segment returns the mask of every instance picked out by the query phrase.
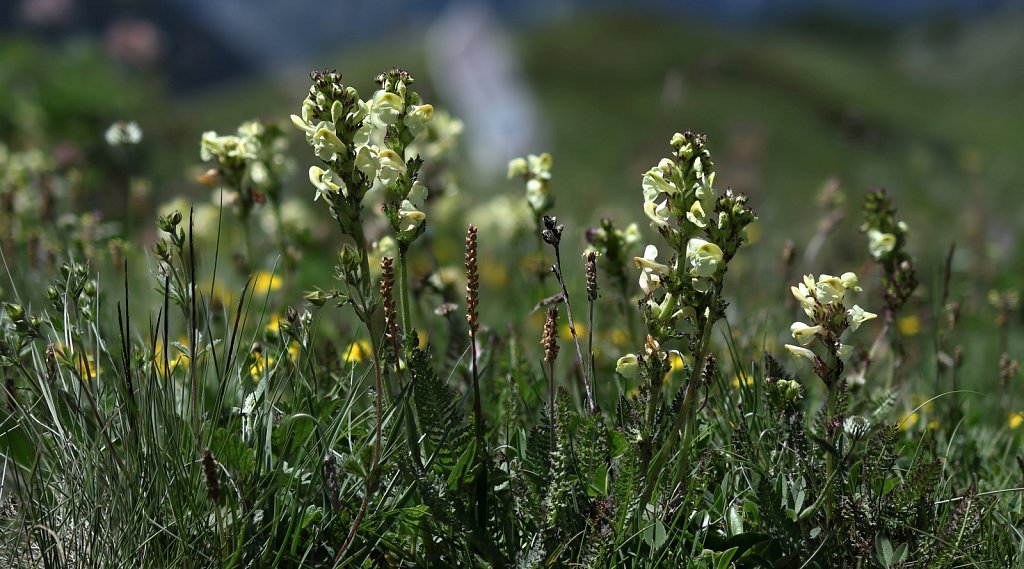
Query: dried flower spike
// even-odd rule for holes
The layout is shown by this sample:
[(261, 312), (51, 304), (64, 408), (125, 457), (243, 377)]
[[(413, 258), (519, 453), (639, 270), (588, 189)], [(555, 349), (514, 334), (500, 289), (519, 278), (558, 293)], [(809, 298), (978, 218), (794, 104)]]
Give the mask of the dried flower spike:
[(586, 261), (586, 274), (588, 299), (591, 301), (595, 301), (598, 296), (597, 274), (596, 259), (596, 252), (592, 252), (588, 253)]
[(467, 282), (466, 287), (466, 298), (467, 320), (471, 334), (475, 334), (478, 330), (479, 278), (477, 260), (477, 228), (473, 225), (468, 226), (466, 240), (465, 265)]
[(219, 503), (221, 489), (215, 460), (210, 450), (207, 448), (202, 451), (202, 464), (209, 498), (213, 503)]
[(545, 352), (544, 361), (550, 364), (557, 358), (559, 347), (557, 341), (557, 315), (558, 313), (557, 306), (553, 305), (547, 309), (546, 319), (541, 343), (544, 347)]

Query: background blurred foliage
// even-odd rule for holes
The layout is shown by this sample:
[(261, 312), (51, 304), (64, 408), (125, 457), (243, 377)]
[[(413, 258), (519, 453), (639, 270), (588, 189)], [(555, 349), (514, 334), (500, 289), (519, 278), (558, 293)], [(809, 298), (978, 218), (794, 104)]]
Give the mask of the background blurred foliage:
[[(583, 228), (608, 215), (623, 223), (641, 217), (635, 201), (640, 175), (672, 131), (686, 127), (709, 134), (722, 175), (720, 184), (750, 194), (757, 205), (763, 241), (755, 243), (754, 271), (772, 270), (786, 239), (805, 244), (817, 230), (814, 220), (822, 215), (814, 195), (833, 176), (851, 204), (870, 188), (887, 187), (914, 231), (910, 249), (921, 258), (925, 285), (938, 273), (950, 240), (959, 243), (956, 270), (982, 274), (1004, 286), (1019, 286), (1020, 200), (1016, 199), (1017, 154), (1024, 143), (1024, 118), (1018, 110), (1024, 67), (1019, 65), (1024, 38), (1021, 14), (1003, 11), (963, 22), (939, 19), (900, 28), (810, 17), (792, 24), (725, 29), (651, 13), (594, 12), (511, 30), (527, 79), (536, 92), (550, 141), (555, 161), (556, 213), (573, 218), (570, 230), (581, 243)], [(421, 36), (406, 32), (273, 74), (253, 75), (194, 93), (171, 96), (157, 69), (133, 70), (108, 63), (84, 41), (47, 47), (20, 40), (6, 42), (0, 53), (0, 124), (6, 139), (47, 138), (52, 149), (65, 139), (73, 141), (94, 166), (119, 167), (96, 134), (115, 119), (139, 118), (148, 140), (141, 146), (154, 195), (206, 200), (207, 190), (192, 182), (198, 161), (197, 139), (204, 129), (227, 130), (250, 118), (281, 120), (303, 92), (308, 68), (344, 68), (347, 77), (367, 77), (399, 60), (413, 71), (425, 68)], [(826, 246), (839, 262), (861, 248), (855, 215), (848, 214)], [(479, 204), (497, 193), (513, 194), (519, 191), (511, 181), (473, 177), (464, 181), (463, 196)], [(309, 196), (303, 168), (297, 168), (285, 195)], [(420, 90), (434, 101), (429, 77), (420, 71)], [(101, 207), (117, 211), (121, 201), (100, 199)], [(159, 140), (159, 153), (146, 151), (148, 142)]]

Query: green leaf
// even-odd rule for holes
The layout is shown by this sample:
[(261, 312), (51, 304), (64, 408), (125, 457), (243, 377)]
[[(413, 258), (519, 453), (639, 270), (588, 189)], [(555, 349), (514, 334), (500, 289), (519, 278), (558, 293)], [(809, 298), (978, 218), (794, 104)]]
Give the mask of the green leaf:
[(247, 478), (255, 472), (256, 462), (254, 450), (244, 443), (239, 432), (235, 431), (230, 431), (224, 428), (218, 428), (214, 433), (210, 443), (210, 447), (216, 459), (231, 471), (237, 472), (241, 478)]

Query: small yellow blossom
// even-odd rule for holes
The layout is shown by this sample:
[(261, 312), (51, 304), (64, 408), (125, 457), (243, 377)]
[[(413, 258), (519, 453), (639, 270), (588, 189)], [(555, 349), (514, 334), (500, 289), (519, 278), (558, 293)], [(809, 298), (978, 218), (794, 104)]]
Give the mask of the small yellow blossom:
[(669, 373), (673, 373), (683, 369), (688, 362), (689, 364), (689, 358), (684, 357), (681, 353), (675, 350), (670, 350), (669, 359), (670, 368)]
[(1009, 428), (1016, 429), (1020, 427), (1024, 422), (1024, 413), (1018, 412), (1014, 412), (1010, 414), (1008, 421)]
[[(168, 355), (168, 359), (166, 367), (164, 365), (164, 351), (162, 342), (158, 342), (154, 347), (153, 354), (153, 361), (159, 374), (165, 377), (171, 375), (179, 367), (186, 367), (190, 364), (190, 359), (188, 355), (179, 349), (175, 348), (176, 355)], [(185, 345), (187, 344), (187, 338), (179, 338), (178, 343)]]
[(930, 430), (936, 430), (940, 427), (940, 422), (936, 419), (931, 419), (927, 424), (927, 428)]
[(254, 380), (258, 380), (262, 378), (267, 370), (273, 365), (274, 361), (273, 357), (259, 353), (254, 353), (255, 358), (249, 369), (250, 375)]
[(753, 377), (747, 376), (743, 374), (737, 374), (732, 380), (732, 385), (734, 389), (738, 389), (742, 386), (751, 386), (755, 383)]
[(920, 333), (921, 326), (919, 318), (915, 315), (908, 315), (898, 319), (898, 326), (899, 332), (904, 336), (911, 337)]
[[(568, 324), (563, 324), (560, 328), (560, 336), (562, 340), (569, 341), (573, 339), (571, 328)], [(581, 324), (577, 324), (575, 326), (577, 337), (582, 338), (586, 336), (587, 332), (587, 328)]]
[(275, 274), (265, 271), (261, 271), (256, 273), (253, 285), (253, 290), (254, 294), (264, 294), (268, 292), (278, 290), (282, 285), (282, 278)]
[(265, 328), (268, 331), (276, 333), (280, 331), (280, 316), (274, 313), (271, 317)]
[(293, 341), (289, 344), (288, 351), (289, 357), (292, 362), (296, 362), (298, 359), (300, 351), (300, 347), (297, 341)]
[(359, 340), (349, 345), (347, 349), (342, 353), (342, 358), (345, 363), (354, 363), (361, 362), (368, 358), (372, 357), (373, 353), (373, 349), (368, 340)]
[(919, 418), (919, 413), (915, 411), (909, 414), (902, 416), (898, 424), (901, 430), (908, 430), (914, 426), (918, 422)]

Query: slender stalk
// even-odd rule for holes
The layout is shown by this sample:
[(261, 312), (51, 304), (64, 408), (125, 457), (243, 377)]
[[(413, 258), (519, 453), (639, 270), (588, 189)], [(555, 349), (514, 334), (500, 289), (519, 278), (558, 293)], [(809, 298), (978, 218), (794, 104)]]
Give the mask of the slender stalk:
[(399, 247), (399, 300), (401, 309), (402, 325), (403, 334), (407, 334), (412, 329), (411, 325), (410, 290), (409, 292), (407, 259), (408, 245), (400, 242)]
[(543, 334), (541, 343), (544, 347), (544, 362), (547, 366), (549, 398), (548, 402), (551, 440), (551, 451), (554, 452), (556, 447), (555, 430), (555, 409), (554, 363), (560, 350), (557, 341), (557, 305), (553, 304), (547, 310)]
[(553, 247), (555, 255), (555, 265), (551, 268), (555, 274), (561, 288), (563, 302), (566, 308), (567, 319), (576, 350), (578, 359), (583, 370), (582, 374), (585, 394), (588, 410), (592, 413), (597, 412), (587, 368), (587, 360), (583, 356), (582, 351), (572, 315), (570, 299), (562, 274), (560, 256), (560, 241), (564, 227), (557, 224), (557, 218), (545, 215), (543, 221), (542, 239)]
[[(380, 292), (383, 306), (385, 333), (385, 340), (390, 341), (395, 359), (395, 374), (398, 384), (398, 394), (393, 395), (393, 401), (397, 401), (399, 394), (405, 392), (405, 385), (399, 359), (402, 353), (399, 337), (400, 333), (397, 322), (395, 303), (393, 294), (394, 282), (393, 257), (384, 257), (381, 261), (381, 276)], [(419, 437), (408, 395), (403, 398), (403, 404), (409, 449), (417, 466), (422, 470), (423, 466), (419, 445)], [(366, 319), (368, 329), (372, 329), (368, 315)], [(379, 356), (383, 351), (383, 346), (377, 352)]]
[(476, 481), (477, 523), (479, 527), (486, 528), (487, 517), (488, 461), (484, 441), (484, 424), (479, 377), (477, 348), (479, 289), (479, 278), (477, 264), (477, 228), (471, 224), (467, 230), (465, 257), (465, 265), (467, 281), (466, 290), (466, 305), (471, 357), (471, 371), (474, 399), (474, 418), (478, 474)]

